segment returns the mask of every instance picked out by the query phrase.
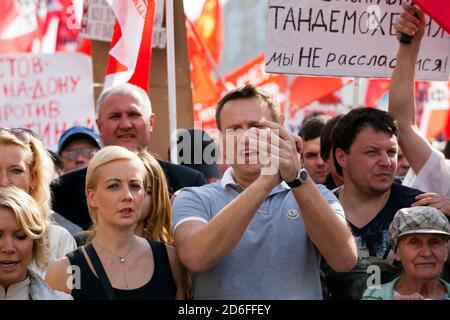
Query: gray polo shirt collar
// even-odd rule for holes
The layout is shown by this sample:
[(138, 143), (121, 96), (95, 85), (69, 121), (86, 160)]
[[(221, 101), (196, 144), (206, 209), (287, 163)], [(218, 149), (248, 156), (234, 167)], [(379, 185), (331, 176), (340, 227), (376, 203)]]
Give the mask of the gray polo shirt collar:
[[(227, 186), (228, 186), (240, 193), (240, 192), (244, 191), (244, 188), (238, 184), (236, 182), (233, 176), (233, 171), (232, 167), (229, 167), (224, 173), (222, 178), (220, 182), (221, 185), (225, 190)], [(290, 188), (283, 180), (279, 185), (275, 186), (269, 194), (269, 196), (281, 192), (283, 192), (290, 189)]]

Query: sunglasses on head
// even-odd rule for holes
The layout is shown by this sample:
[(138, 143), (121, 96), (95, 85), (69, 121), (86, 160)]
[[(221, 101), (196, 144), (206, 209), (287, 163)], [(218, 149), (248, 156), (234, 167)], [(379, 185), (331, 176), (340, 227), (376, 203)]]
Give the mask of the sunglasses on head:
[(5, 132), (13, 135), (20, 140), (25, 143), (29, 143), (33, 137), (37, 139), (39, 139), (37, 135), (32, 130), (24, 128), (0, 128), (0, 133)]

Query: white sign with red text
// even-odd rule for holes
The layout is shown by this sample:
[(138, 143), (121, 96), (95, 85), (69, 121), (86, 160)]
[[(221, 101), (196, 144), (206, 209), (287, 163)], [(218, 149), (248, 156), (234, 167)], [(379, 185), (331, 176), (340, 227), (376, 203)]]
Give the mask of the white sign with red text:
[(0, 127), (19, 127), (31, 129), (36, 132), (49, 149), (56, 150), (59, 137), (64, 131), (74, 125), (81, 125), (92, 127), (95, 123), (93, 90), (92, 63), (90, 58), (83, 54), (75, 53), (57, 53), (53, 54), (16, 54), (0, 55)]

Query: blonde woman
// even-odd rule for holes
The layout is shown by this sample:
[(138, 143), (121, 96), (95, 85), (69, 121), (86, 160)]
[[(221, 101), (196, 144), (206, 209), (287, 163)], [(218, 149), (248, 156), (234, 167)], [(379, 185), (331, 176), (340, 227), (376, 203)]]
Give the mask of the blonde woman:
[[(142, 150), (138, 154), (145, 167), (148, 179), (148, 184), (144, 200), (144, 205), (143, 210), (136, 227), (135, 234), (146, 239), (160, 241), (169, 244), (173, 244), (174, 240), (171, 231), (171, 204), (169, 190), (165, 174), (159, 163), (149, 152)], [(76, 237), (79, 244), (86, 244), (92, 241), (94, 235), (91, 229), (80, 233)]]
[[(182, 270), (174, 249), (163, 243), (144, 239), (133, 234), (142, 213), (148, 182), (144, 165), (136, 154), (122, 147), (116, 146), (109, 146), (100, 150), (93, 158), (88, 166), (86, 180), (86, 195), (89, 211), (94, 227), (93, 239), (91, 243), (72, 252), (49, 267), (46, 279), (51, 288), (69, 293), (77, 300), (98, 299), (115, 299), (119, 300), (138, 299), (167, 299), (184, 298)], [(73, 278), (78, 286), (66, 287), (72, 276), (67, 273), (71, 265), (74, 272)]]
[[(63, 227), (56, 225), (52, 217), (50, 188), (54, 167), (53, 163), (46, 149), (43, 144), (31, 131), (24, 129), (10, 129), (0, 128), (0, 174), (0, 188), (15, 186), (23, 190), (33, 197), (37, 204), (43, 220), (47, 225), (47, 229), (46, 237), (48, 237), (49, 261), (54, 261), (62, 257), (69, 252), (73, 251), (76, 247), (75, 241), (69, 232)], [(43, 269), (34, 266), (31, 268), (42, 276), (45, 276), (45, 268)]]
[(25, 300), (56, 299), (71, 299), (70, 296), (60, 292), (55, 292), (49, 288), (41, 277), (35, 273), (29, 268), (32, 261), (34, 261), (36, 266), (43, 269), (47, 265), (48, 253), (48, 248), (46, 244), (46, 228), (49, 226), (42, 216), (39, 208), (33, 198), (19, 188), (13, 187), (0, 188), (0, 300)]

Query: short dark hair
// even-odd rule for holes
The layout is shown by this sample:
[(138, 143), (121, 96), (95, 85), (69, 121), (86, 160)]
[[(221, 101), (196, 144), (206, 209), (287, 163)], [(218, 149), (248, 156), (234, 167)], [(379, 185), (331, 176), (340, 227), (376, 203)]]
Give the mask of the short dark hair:
[(302, 126), (298, 134), (304, 141), (307, 141), (315, 139), (320, 137), (321, 133), (321, 131), (329, 119), (331, 117), (324, 115), (319, 115), (307, 119), (302, 125)]
[(376, 131), (386, 132), (393, 135), (398, 136), (398, 123), (386, 112), (378, 109), (370, 108), (356, 108), (347, 113), (341, 120), (337, 122), (332, 132), (332, 142), (333, 158), (337, 173), (341, 175), (343, 174), (342, 169), (337, 160), (335, 153), (338, 148), (342, 149), (347, 154), (357, 136), (364, 128), (371, 128)]
[(329, 120), (323, 127), (320, 134), (320, 151), (321, 157), (324, 161), (328, 159), (330, 157), (330, 153), (332, 150), (332, 132), (338, 121), (343, 118), (343, 114), (339, 114)]
[(275, 121), (278, 121), (280, 115), (279, 104), (275, 98), (259, 88), (249, 84), (248, 84), (243, 87), (237, 88), (229, 92), (224, 96), (220, 100), (217, 105), (216, 112), (216, 123), (219, 130), (221, 130), (221, 121), (220, 114), (223, 107), (228, 101), (243, 99), (259, 98), (262, 99), (270, 110)]

